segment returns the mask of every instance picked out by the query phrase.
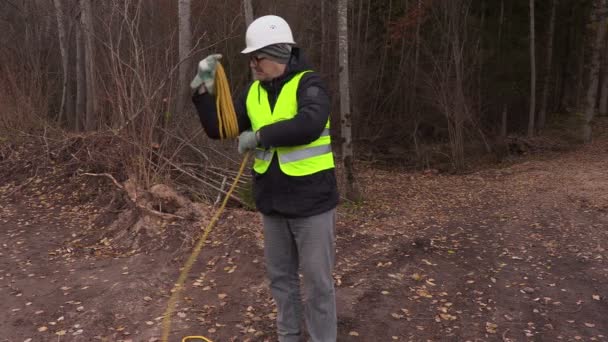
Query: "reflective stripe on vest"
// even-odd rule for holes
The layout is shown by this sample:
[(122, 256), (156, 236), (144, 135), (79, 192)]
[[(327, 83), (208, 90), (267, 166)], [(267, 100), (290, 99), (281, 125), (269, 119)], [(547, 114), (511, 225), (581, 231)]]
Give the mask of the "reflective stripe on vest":
[[(271, 148), (267, 150), (259, 148), (255, 150), (254, 170), (258, 173), (262, 174), (266, 172), (272, 160), (275, 153), (277, 153), (280, 167), (285, 174), (292, 176), (306, 176), (324, 170), (334, 168), (334, 164), (328, 120), (325, 128), (318, 139), (308, 144), (299, 146)], [(260, 85), (259, 81), (254, 82), (250, 87), (246, 101), (248, 115), (252, 124), (252, 129), (256, 131), (265, 126), (284, 120), (292, 119), (297, 113), (297, 90), (302, 76), (309, 71), (304, 71), (295, 76), (283, 86), (277, 98), (274, 111), (271, 109), (266, 90)]]

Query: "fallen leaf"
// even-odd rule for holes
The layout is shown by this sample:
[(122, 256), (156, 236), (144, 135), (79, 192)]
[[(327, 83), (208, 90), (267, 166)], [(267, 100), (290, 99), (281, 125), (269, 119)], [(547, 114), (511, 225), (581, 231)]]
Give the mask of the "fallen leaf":
[(440, 316), (443, 320), (449, 320), (447, 321), (456, 320), (457, 318), (457, 317), (453, 315), (449, 314), (441, 313)]
[(423, 289), (418, 289), (416, 292), (419, 296), (427, 298), (431, 298), (434, 297), (430, 294), (429, 294), (427, 290)]

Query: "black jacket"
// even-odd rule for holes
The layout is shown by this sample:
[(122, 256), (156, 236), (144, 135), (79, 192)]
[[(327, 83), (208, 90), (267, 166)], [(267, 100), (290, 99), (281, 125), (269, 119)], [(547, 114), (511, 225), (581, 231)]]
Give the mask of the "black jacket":
[[(254, 196), (257, 209), (265, 215), (280, 215), (288, 217), (305, 217), (320, 214), (336, 207), (339, 199), (334, 169), (325, 170), (311, 175), (296, 177), (287, 175), (281, 172), (276, 153), (268, 169), (263, 175), (253, 172), (254, 180)], [(330, 102), (326, 87), (317, 73), (311, 72), (302, 75), (297, 92), (298, 112), (294, 118), (269, 125), (260, 129), (260, 144), (266, 148), (280, 146), (295, 146), (307, 144), (317, 139), (325, 128), (330, 112)], [(310, 69), (298, 48), (294, 48), (285, 72), (282, 76), (269, 82), (261, 82), (261, 86), (267, 91), (271, 108), (274, 108), (277, 98), (283, 86), (299, 72)], [(220, 138), (214, 97), (206, 93), (201, 95), (195, 93), (193, 100), (206, 133), (212, 139)], [(251, 129), (251, 125), (246, 108), (246, 99), (251, 83), (234, 103), (240, 132)]]

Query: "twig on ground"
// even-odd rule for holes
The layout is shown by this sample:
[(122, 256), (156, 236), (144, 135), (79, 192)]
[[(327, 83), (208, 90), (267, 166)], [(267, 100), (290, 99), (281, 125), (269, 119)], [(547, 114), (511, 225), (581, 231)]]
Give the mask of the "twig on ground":
[(107, 173), (98, 174), (88, 173), (84, 173), (83, 175), (95, 177), (106, 177), (112, 180), (112, 181), (119, 189), (124, 190), (125, 190), (123, 186), (111, 175)]

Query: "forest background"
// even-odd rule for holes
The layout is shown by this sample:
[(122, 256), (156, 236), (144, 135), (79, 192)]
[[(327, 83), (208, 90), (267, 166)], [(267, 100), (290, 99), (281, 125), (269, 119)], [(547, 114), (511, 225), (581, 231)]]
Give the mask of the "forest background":
[[(110, 174), (121, 182), (130, 177), (146, 188), (167, 179), (204, 197), (223, 191), (238, 162), (233, 143), (219, 143), (206, 140), (190, 100), (189, 82), (195, 73), (197, 61), (212, 53), (221, 53), (234, 93), (241, 91), (250, 79), (247, 57), (240, 54), (247, 22), (258, 16), (273, 13), (284, 17), (292, 26), (296, 40), (312, 64), (326, 80), (333, 98), (332, 133), (338, 151), (352, 148), (355, 160), (387, 163), (408, 168), (462, 171), (487, 161), (500, 161), (512, 154), (525, 153), (543, 137), (555, 139), (566, 146), (592, 141), (594, 123), (608, 112), (608, 45), (606, 41), (606, 1), (556, 0), (541, 1), (453, 0), (252, 1), (128, 0), (96, 1), (0, 0), (0, 131), (5, 142), (24, 138), (55, 145), (74, 158), (82, 146), (98, 146), (79, 160), (85, 171)], [(340, 83), (340, 71), (346, 66), (348, 82)]]

